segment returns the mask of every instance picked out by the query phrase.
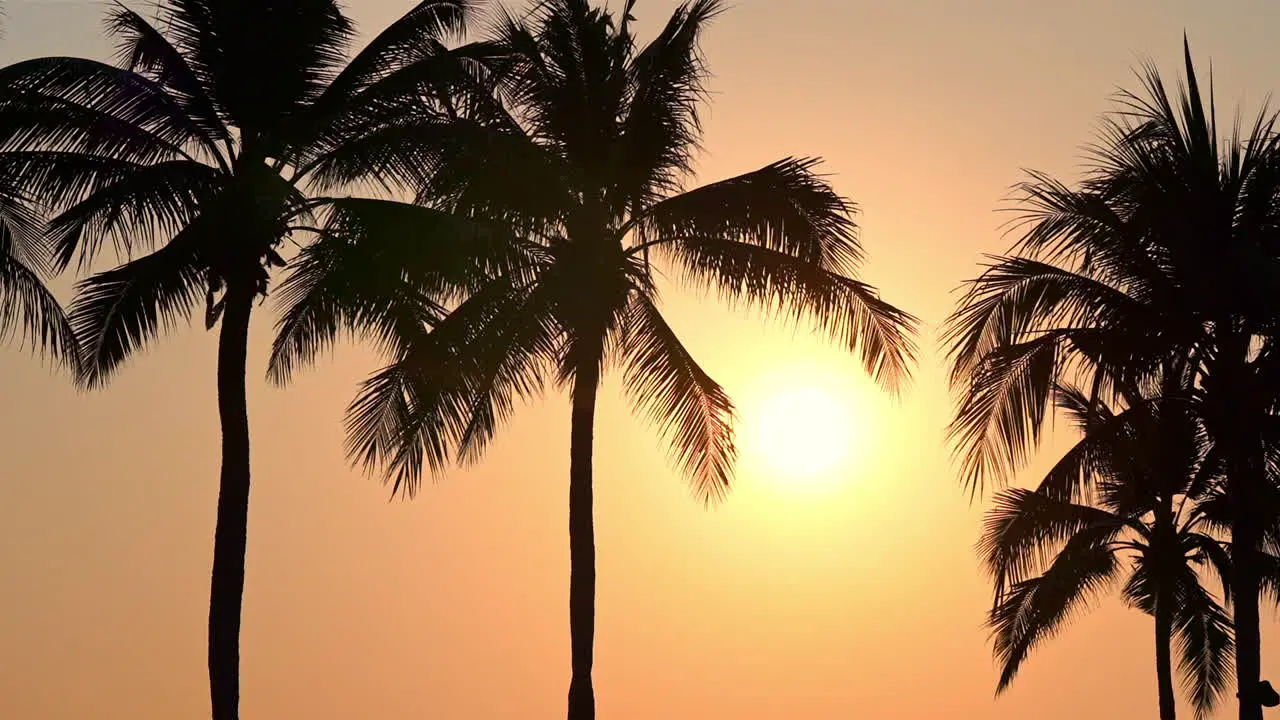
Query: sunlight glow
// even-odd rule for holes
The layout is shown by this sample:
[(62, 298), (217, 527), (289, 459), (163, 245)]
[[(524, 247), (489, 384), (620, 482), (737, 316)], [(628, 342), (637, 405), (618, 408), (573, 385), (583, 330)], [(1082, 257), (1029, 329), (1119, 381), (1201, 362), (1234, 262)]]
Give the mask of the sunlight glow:
[(761, 391), (759, 401), (750, 410), (747, 418), (747, 451), (754, 456), (760, 472), (789, 487), (810, 486), (825, 486), (838, 483), (849, 474), (849, 465), (859, 444), (858, 409), (831, 384), (819, 377), (803, 376), (784, 385), (773, 383)]

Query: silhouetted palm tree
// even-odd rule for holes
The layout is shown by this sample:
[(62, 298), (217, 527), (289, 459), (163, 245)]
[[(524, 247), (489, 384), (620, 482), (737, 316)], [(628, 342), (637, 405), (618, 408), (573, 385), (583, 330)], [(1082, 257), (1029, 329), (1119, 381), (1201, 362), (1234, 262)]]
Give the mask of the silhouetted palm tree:
[[(366, 382), (348, 417), (352, 456), (388, 468), (397, 488), (413, 492), (424, 466), (441, 470), (455, 459), (474, 460), (518, 399), (538, 393), (548, 379), (572, 389), (569, 516), (572, 671), (567, 717), (578, 720), (595, 717), (592, 671), (595, 593), (592, 458), (596, 397), (603, 372), (621, 365), (626, 392), (667, 434), (674, 457), (700, 498), (713, 499), (728, 489), (734, 454), (731, 400), (682, 345), (660, 312), (651, 260), (665, 262), (688, 287), (716, 289), (727, 298), (814, 321), (841, 344), (860, 352), (870, 373), (892, 387), (908, 373), (913, 319), (880, 299), (872, 288), (851, 278), (862, 256), (851, 218), (853, 207), (813, 172), (814, 160), (785, 159), (750, 173), (681, 193), (700, 134), (698, 115), (706, 73), (699, 47), (700, 32), (722, 8), (720, 0), (696, 0), (679, 6), (655, 40), (640, 48), (631, 32), (633, 1), (617, 16), (584, 0), (546, 0), (522, 18), (501, 14), (488, 47), (494, 56), (483, 81), (493, 94), (474, 97), (473, 109), (435, 127), (420, 196), (445, 208), (517, 229), (520, 262), (496, 269), (426, 335), (415, 325), (398, 343), (396, 361)], [(316, 260), (313, 271), (290, 280), (300, 307), (278, 348), (277, 362), (286, 368), (312, 355), (320, 338), (349, 318), (328, 299), (310, 303), (307, 287), (325, 287), (324, 261)]]
[(987, 516), (980, 551), (995, 583), (996, 603), (988, 622), (995, 632), (995, 650), (1003, 666), (997, 691), (1005, 691), (1031, 650), (1060, 630), (1060, 625), (1123, 576), (1126, 603), (1154, 617), (1160, 720), (1176, 717), (1171, 644), (1177, 637), (1183, 681), (1198, 717), (1206, 717), (1230, 681), (1232, 635), (1227, 614), (1201, 582), (1204, 570), (1229, 583), (1230, 557), (1197, 501), (1212, 498), (1219, 486), (1221, 467), (1210, 456), (1208, 438), (1175, 380), (1153, 397), (1136, 396), (1120, 413), (1091, 403), (1087, 393), (1070, 387), (1057, 389), (1057, 404), (1083, 436), (1048, 473), (1035, 490), (1016, 488), (1000, 492)]
[(119, 46), (120, 67), (80, 58), (54, 57), (21, 62), (0, 72), (0, 177), (20, 178), (22, 191), (57, 207), (48, 229), (58, 267), (90, 262), (111, 242), (125, 264), (82, 281), (70, 315), (81, 344), (80, 380), (87, 386), (101, 386), (128, 356), (188, 316), (204, 296), (208, 328), (221, 320), (217, 376), (222, 456), (209, 615), (209, 668), (213, 718), (229, 720), (238, 716), (239, 635), (251, 465), (244, 379), (248, 328), (255, 300), (266, 293), (271, 268), (284, 265), (279, 246), (295, 232), (306, 232), (319, 222), (394, 244), (411, 228), (429, 236), (439, 213), (387, 201), (328, 198), (322, 193), (396, 163), (394, 154), (369, 155), (352, 148), (383, 131), (395, 134), (396, 118), (411, 117), (454, 67), (440, 40), (463, 26), (467, 0), (423, 1), (348, 61), (354, 30), (333, 0), (161, 0), (157, 25), (121, 5), (109, 13), (109, 29)]
[(1246, 134), (1219, 135), (1212, 104), (1201, 96), (1188, 48), (1186, 55), (1187, 85), (1179, 98), (1171, 100), (1154, 68), (1146, 71), (1144, 96), (1124, 94), (1124, 110), (1105, 125), (1094, 169), (1076, 190), (1039, 173), (1024, 185), (1029, 230), (1009, 257), (999, 257), (971, 287), (947, 329), (954, 362), (953, 380), (965, 392), (952, 429), (964, 459), (964, 480), (977, 491), (989, 480), (1001, 482), (1022, 465), (1037, 442), (1056, 381), (1078, 375), (1092, 396), (1105, 399), (1138, 382), (1173, 357), (1193, 360), (1196, 411), (1227, 467), (1227, 496), (1232, 501), (1231, 534), (1236, 570), (1232, 575), (1241, 720), (1259, 720), (1259, 540), (1264, 522), (1258, 499), (1268, 486), (1263, 438), (1276, 430), (1271, 420), (1280, 387), (1280, 350), (1275, 343), (1280, 304), (1272, 288), (1279, 286), (1280, 152), (1273, 115), (1264, 111)]

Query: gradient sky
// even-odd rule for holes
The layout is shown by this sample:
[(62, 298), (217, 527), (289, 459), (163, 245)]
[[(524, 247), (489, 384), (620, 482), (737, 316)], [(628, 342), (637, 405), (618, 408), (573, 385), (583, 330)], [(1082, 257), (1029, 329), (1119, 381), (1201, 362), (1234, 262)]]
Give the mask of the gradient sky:
[[(950, 408), (936, 330), (982, 254), (1005, 249), (997, 206), (1025, 166), (1071, 177), (1099, 114), (1142, 57), (1176, 73), (1184, 27), (1201, 62), (1213, 59), (1220, 108), (1242, 101), (1252, 109), (1280, 80), (1280, 6), (1264, 0), (1082, 0), (1066, 4), (1015, 0), (736, 0), (704, 43), (715, 77), (699, 180), (717, 180), (789, 155), (824, 155), (838, 190), (857, 201), (869, 261), (862, 276), (925, 322), (921, 363), (913, 388), (896, 405), (869, 384), (854, 361), (813, 338), (672, 289), (665, 297), (673, 324), (703, 363), (741, 402), (746, 429), (770, 390), (830, 381), (853, 408), (854, 448), (831, 483), (802, 482), (766, 467), (745, 430), (737, 490), (723, 506), (704, 511), (664, 460), (664, 449), (647, 425), (630, 417), (616, 382), (606, 383), (597, 432), (598, 621), (596, 678), (600, 715), (607, 720), (841, 718), (1013, 718), (1154, 717), (1155, 699), (1151, 621), (1109, 599), (1034, 656), (1008, 695), (993, 700), (995, 671), (982, 621), (990, 600), (973, 552), (980, 511), (959, 488), (942, 439)], [(346, 468), (340, 417), (360, 378), (377, 366), (372, 354), (348, 346), (284, 391), (262, 381), (271, 316), (260, 312), (249, 359), (254, 478), (243, 633), (244, 718), (523, 719), (562, 716), (568, 677), (567, 588), (568, 402), (555, 394), (519, 413), (480, 466), (454, 473), (410, 502), (392, 501), (376, 481)], [(0, 355), (0, 718), (206, 718), (205, 627), (218, 463), (213, 336), (195, 325), (128, 365), (107, 393), (83, 394), (17, 349)], [(106, 56), (111, 47), (99, 34), (100, 5), (78, 0), (9, 0), (0, 61), (50, 54)], [(350, 10), (365, 30), (379, 28), (410, 6), (408, 0), (350, 0)], [(636, 13), (649, 33), (677, 3), (672, 0), (641, 0)], [(1269, 653), (1263, 674), (1280, 680), (1280, 655)]]

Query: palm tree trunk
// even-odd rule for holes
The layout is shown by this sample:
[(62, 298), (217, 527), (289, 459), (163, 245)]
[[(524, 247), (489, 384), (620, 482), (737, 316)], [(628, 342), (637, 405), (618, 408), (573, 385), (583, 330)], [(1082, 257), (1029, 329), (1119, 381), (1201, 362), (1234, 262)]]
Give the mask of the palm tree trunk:
[(1173, 681), (1171, 651), (1172, 629), (1173, 624), (1171, 599), (1168, 591), (1162, 588), (1157, 596), (1155, 608), (1156, 660), (1160, 720), (1176, 720), (1176, 700)]
[(1262, 720), (1262, 708), (1258, 690), (1261, 678), (1259, 605), (1258, 601), (1260, 580), (1258, 549), (1261, 537), (1255, 493), (1265, 480), (1264, 467), (1258, 452), (1261, 442), (1255, 426), (1260, 409), (1249, 381), (1252, 373), (1248, 365), (1251, 338), (1229, 318), (1217, 323), (1222, 332), (1216, 339), (1217, 353), (1208, 375), (1213, 385), (1205, 389), (1214, 401), (1210, 406), (1214, 442), (1222, 446), (1228, 462), (1227, 488), (1231, 512), (1231, 546), (1232, 568), (1231, 587), (1235, 636), (1236, 680), (1240, 720)]
[(578, 363), (572, 397), (570, 488), (569, 511), (571, 569), (570, 588), (570, 619), (572, 663), (572, 676), (568, 699), (568, 720), (595, 720), (595, 702), (592, 681), (596, 579), (593, 510), (592, 462), (594, 414), (600, 375), (598, 358), (586, 353), (586, 358)]
[(1254, 479), (1251, 472), (1238, 474), (1234, 479), (1232, 493), (1235, 506), (1231, 543), (1233, 566), (1232, 587), (1236, 641), (1236, 671), (1240, 720), (1262, 720), (1262, 705), (1257, 690), (1261, 681), (1260, 653), (1259, 574), (1257, 564), (1257, 550), (1259, 543), (1259, 534), (1255, 520), (1256, 508), (1251, 504), (1249, 487)]
[(213, 720), (237, 720), (239, 697), (239, 648), (250, 481), (250, 453), (245, 380), (248, 327), (256, 291), (253, 283), (234, 283), (227, 286), (220, 334), (217, 371), (218, 403), (222, 437), (222, 459), (210, 593), (208, 655)]

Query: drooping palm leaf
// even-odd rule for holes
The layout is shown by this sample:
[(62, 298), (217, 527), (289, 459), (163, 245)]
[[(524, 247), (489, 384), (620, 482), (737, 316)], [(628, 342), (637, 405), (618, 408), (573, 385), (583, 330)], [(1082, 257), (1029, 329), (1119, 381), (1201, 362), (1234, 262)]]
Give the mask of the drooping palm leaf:
[(911, 339), (916, 319), (881, 299), (872, 287), (769, 248), (717, 238), (693, 237), (654, 246), (655, 256), (670, 262), (682, 273), (679, 277), (691, 289), (716, 292), (736, 306), (757, 308), (797, 321), (812, 323), (836, 343), (860, 354), (869, 375), (894, 391), (904, 384), (914, 357), (914, 345)]
[(0, 224), (0, 340), (17, 335), (34, 350), (43, 352), (56, 362), (76, 366), (77, 345), (74, 332), (57, 300), (44, 284), (44, 279), (38, 270), (23, 262), (20, 255), (8, 251), (14, 246), (14, 232)]
[(673, 459), (689, 479), (697, 496), (705, 500), (718, 499), (728, 490), (736, 453), (733, 428), (733, 404), (724, 390), (695, 361), (648, 297), (636, 294), (623, 322), (620, 353), (625, 359), (624, 385), (638, 410), (646, 412), (669, 439)]
[(551, 318), (549, 296), (532, 285), (514, 286), (506, 279), (497, 279), (474, 293), (417, 342), (402, 347), (400, 359), (367, 381), (350, 407), (347, 422), (349, 455), (368, 468), (386, 468), (395, 492), (415, 493), (423, 471), (440, 472), (457, 458), (474, 458), (502, 419), (511, 414), (515, 397), (531, 397), (542, 389), (545, 374), (557, 359), (559, 334)]
[(102, 386), (127, 357), (163, 332), (171, 331), (187, 318), (203, 293), (206, 270), (196, 250), (196, 241), (183, 236), (154, 252), (107, 271), (91, 276), (79, 284), (76, 298), (70, 309), (70, 321), (81, 344), (81, 380), (88, 386)]
[(978, 549), (988, 573), (993, 577), (996, 598), (1002, 597), (1008, 587), (1016, 585), (1044, 571), (1065, 544), (1073, 537), (1086, 531), (1099, 540), (1114, 538), (1127, 528), (1128, 521), (1103, 509), (1057, 500), (1040, 493), (1020, 488), (1011, 488), (996, 495), (994, 506), (984, 518), (984, 531)]
[(1203, 586), (1194, 572), (1185, 567), (1180, 575), (1174, 605), (1174, 628), (1180, 653), (1179, 668), (1185, 690), (1190, 698), (1198, 719), (1208, 717), (1231, 683), (1234, 642), (1230, 618)]
[(995, 651), (1002, 668), (997, 687), (999, 693), (1008, 688), (1030, 651), (1055, 634), (1069, 617), (1108, 588), (1115, 578), (1120, 567), (1108, 545), (1111, 535), (1110, 529), (1079, 533), (1072, 537), (1043, 574), (1016, 584), (1006, 593), (991, 614), (990, 623), (993, 628)]

